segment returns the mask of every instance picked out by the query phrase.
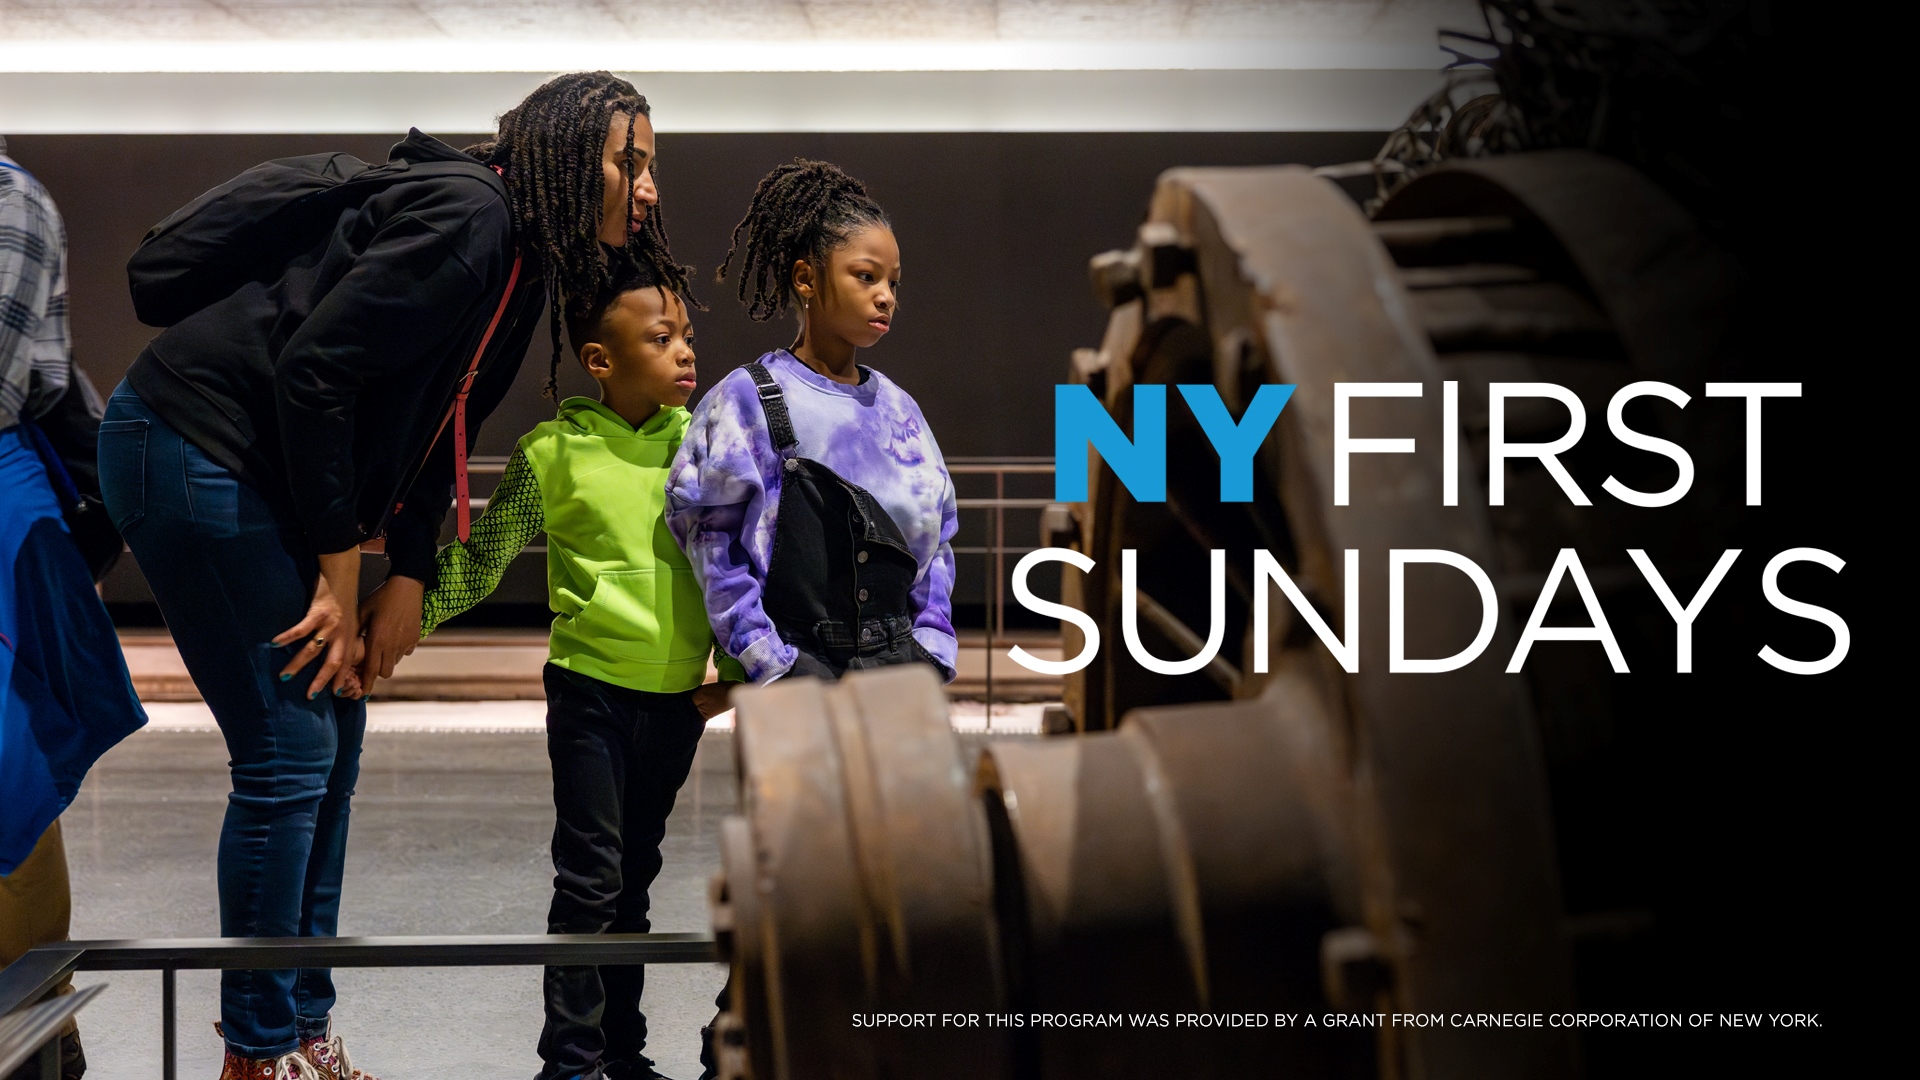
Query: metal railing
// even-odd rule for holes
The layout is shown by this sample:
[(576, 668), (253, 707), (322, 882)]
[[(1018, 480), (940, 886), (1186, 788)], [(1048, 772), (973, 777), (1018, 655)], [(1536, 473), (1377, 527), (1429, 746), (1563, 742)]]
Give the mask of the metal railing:
[(37, 947), (0, 972), (0, 1061), (9, 1058), (8, 1043), (19, 1042), (19, 1062), (40, 1050), (44, 1077), (58, 1076), (45, 1068), (57, 1029), (103, 987), (89, 987), (71, 995), (34, 1005), (75, 971), (160, 971), (162, 996), (162, 1077), (175, 1080), (177, 1074), (176, 973), (181, 970), (444, 967), (557, 965), (562, 966), (705, 963), (719, 960), (713, 938), (700, 933), (419, 937), (110, 940), (65, 942)]
[(995, 494), (985, 498), (956, 498), (958, 510), (990, 510), (989, 544), (981, 546), (955, 546), (955, 556), (978, 554), (988, 556), (989, 566), (983, 591), (986, 601), (984, 619), (986, 636), (985, 659), (985, 697), (986, 729), (992, 731), (994, 695), (993, 667), (996, 636), (1005, 637), (1005, 555), (1022, 556), (1036, 549), (1032, 546), (1007, 546), (1005, 532), (1005, 515), (1008, 510), (1044, 511), (1055, 502), (1050, 498), (1007, 498), (1006, 482), (1009, 475), (1052, 475), (1055, 467), (1052, 457), (956, 457), (947, 459), (948, 472), (953, 476), (992, 475)]
[(33, 1005), (0, 1016), (0, 1077), (7, 1077), (37, 1055), (39, 1076), (51, 1080), (60, 1076), (60, 1050), (58, 1036), (61, 1029), (78, 1011), (104, 989), (104, 985), (95, 985)]
[[(992, 476), (993, 494), (989, 497), (961, 497), (956, 500), (959, 511), (989, 511), (988, 544), (954, 546), (955, 556), (982, 555), (989, 560), (983, 591), (986, 633), (985, 688), (987, 728), (991, 731), (995, 696), (993, 667), (996, 637), (1005, 637), (1006, 555), (1022, 556), (1036, 549), (1032, 546), (1010, 546), (1006, 543), (1005, 522), (1006, 511), (1044, 511), (1055, 503), (1050, 497), (1008, 497), (1006, 492), (1008, 476), (1053, 475), (1055, 461), (1050, 457), (948, 457), (948, 471), (953, 477)], [(502, 473), (508, 458), (495, 456), (469, 458), (470, 473), (488, 475)], [(484, 508), (486, 499), (472, 499), (475, 512)], [(527, 550), (544, 552), (543, 544)]]

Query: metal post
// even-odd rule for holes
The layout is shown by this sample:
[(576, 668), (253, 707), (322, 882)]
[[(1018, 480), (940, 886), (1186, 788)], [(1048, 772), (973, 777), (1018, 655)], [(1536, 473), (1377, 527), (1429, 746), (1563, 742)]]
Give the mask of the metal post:
[(161, 974), (162, 1002), (162, 1036), (163, 1048), (162, 1075), (164, 1080), (176, 1080), (177, 1067), (176, 1022), (176, 973), (174, 968), (163, 968)]
[(996, 470), (993, 553), (996, 631), (1001, 637), (1005, 637), (1004, 614), (1004, 584), (1005, 576), (1004, 563), (1005, 541), (1004, 530), (1005, 470)]
[(990, 529), (985, 550), (986, 557), (983, 561), (983, 598), (985, 602), (983, 617), (985, 636), (985, 707), (984, 728), (989, 734), (992, 730), (993, 676), (993, 660), (995, 631), (994, 606), (997, 600), (997, 581), (994, 576), (992, 544), (992, 534)]
[(989, 610), (987, 670), (988, 674), (985, 730), (992, 732), (994, 699), (991, 675), (995, 636), (1004, 637), (1004, 525), (1005, 472), (1002, 468), (994, 471), (995, 485), (995, 504), (993, 508), (993, 530), (989, 573), (994, 601)]

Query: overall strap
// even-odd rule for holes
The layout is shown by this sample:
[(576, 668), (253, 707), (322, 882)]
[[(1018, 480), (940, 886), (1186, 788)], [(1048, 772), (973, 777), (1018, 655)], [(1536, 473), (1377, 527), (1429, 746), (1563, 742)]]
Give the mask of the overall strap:
[(761, 404), (767, 418), (770, 436), (775, 449), (784, 457), (791, 458), (797, 446), (797, 441), (781, 388), (764, 365), (755, 360), (745, 367), (756, 386)]

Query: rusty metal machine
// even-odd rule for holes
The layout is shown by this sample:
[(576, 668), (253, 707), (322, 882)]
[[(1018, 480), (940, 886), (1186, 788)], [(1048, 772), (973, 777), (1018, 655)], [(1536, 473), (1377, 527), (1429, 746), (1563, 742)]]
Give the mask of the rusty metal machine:
[(722, 870), (713, 888), (715, 935), (732, 966), (731, 1007), (717, 1031), (723, 1075), (738, 1077), (860, 1076), (991, 1077), (1009, 1075), (1004, 1041), (988, 1028), (870, 1028), (855, 1025), (854, 1014), (1004, 1012), (1007, 992), (992, 899), (993, 875), (986, 823), (947, 717), (945, 694), (929, 670), (888, 668), (828, 686), (807, 678), (738, 693), (736, 727), (743, 814), (722, 824)]
[[(1236, 804), (1321, 823), (1313, 843), (1293, 842), (1322, 899), (1317, 922), (1278, 905), (1289, 890), (1269, 888), (1267, 917), (1289, 922), (1318, 948), (1296, 947), (1290, 975), (1269, 977), (1345, 1009), (1423, 1013), (1498, 1001), (1547, 1011), (1576, 1001), (1576, 949), (1644, 930), (1647, 910), (1613, 896), (1570, 905), (1561, 885), (1564, 860), (1587, 858), (1581, 826), (1612, 811), (1621, 792), (1586, 776), (1621, 707), (1599, 650), (1542, 653), (1517, 677), (1484, 663), (1439, 676), (1387, 675), (1388, 547), (1459, 551), (1490, 571), (1513, 624), (1524, 620), (1560, 549), (1578, 549), (1603, 595), (1638, 584), (1625, 549), (1661, 546), (1687, 534), (1708, 550), (1725, 508), (1703, 501), (1676, 516), (1616, 507), (1573, 511), (1545, 469), (1512, 470), (1503, 507), (1485, 499), (1489, 382), (1551, 382), (1575, 389), (1589, 417), (1603, 417), (1613, 391), (1642, 378), (1692, 383), (1717, 359), (1735, 272), (1674, 202), (1631, 168), (1598, 155), (1561, 151), (1450, 163), (1402, 187), (1368, 220), (1329, 182), (1300, 169), (1176, 170), (1163, 177), (1137, 247), (1094, 260), (1095, 283), (1114, 307), (1105, 342), (1076, 358), (1075, 371), (1122, 417), (1134, 382), (1211, 382), (1235, 411), (1266, 381), (1299, 385), (1259, 463), (1253, 504), (1224, 504), (1208, 497), (1217, 466), (1199, 430), (1169, 434), (1170, 469), (1192, 478), (1161, 503), (1140, 503), (1101, 469), (1066, 541), (1098, 560), (1093, 574), (1067, 577), (1068, 602), (1097, 616), (1105, 641), (1121, 637), (1120, 550), (1164, 571), (1135, 598), (1144, 640), (1162, 657), (1197, 653), (1207, 627), (1205, 553), (1229, 550), (1228, 640), (1246, 643), (1238, 663), (1221, 658), (1184, 681), (1145, 671), (1123, 650), (1107, 649), (1068, 685), (1068, 702), (1083, 731), (1198, 733), (1204, 723), (1245, 727), (1233, 746), (1290, 738), (1291, 768), (1271, 766), (1238, 777)], [(1375, 405), (1376, 425), (1439, 446), (1442, 382), (1457, 382), (1462, 438), (1459, 506), (1441, 507), (1438, 455), (1378, 459), (1345, 508), (1334, 506), (1330, 389), (1335, 382), (1416, 382), (1424, 401)], [(1576, 1051), (1571, 1034), (1540, 1031), (1537, 1036), (1383, 1028), (1372, 1067), (1387, 1076), (1570, 1076)], [(1346, 675), (1282, 604), (1257, 628), (1245, 550), (1275, 550), (1333, 626), (1365, 625), (1359, 674)], [(1415, 655), (1444, 655), (1473, 638), (1481, 611), (1464, 579), (1436, 578), (1406, 624)], [(1569, 464), (1589, 489), (1611, 473), (1631, 478), (1635, 462), (1593, 447)], [(1552, 406), (1506, 418), (1542, 441), (1568, 430), (1568, 411)], [(1247, 759), (1223, 744), (1212, 760), (1222, 782)], [(1244, 819), (1236, 850), (1261, 850), (1260, 832)], [(1285, 642), (1258, 675), (1256, 644)], [(1689, 446), (1737, 446), (1737, 439), (1686, 437)]]
[[(1683, 866), (1702, 850), (1664, 835), (1749, 785), (1692, 781), (1728, 754), (1714, 714), (1727, 685), (1637, 669), (1622, 679), (1593, 643), (1544, 643), (1513, 676), (1501, 668), (1561, 552), (1576, 550), (1629, 655), (1673, 657), (1672, 624), (1647, 594), (1627, 553), (1648, 549), (1692, 582), (1743, 534), (1737, 486), (1705, 483), (1679, 506), (1575, 505), (1539, 460), (1508, 464), (1500, 505), (1487, 497), (1491, 383), (1552, 383), (1572, 391), (1594, 426), (1621, 387), (1648, 379), (1686, 387), (1739, 370), (1764, 322), (1742, 277), (1765, 247), (1747, 161), (1770, 31), (1762, 9), (1739, 0), (1631, 5), (1485, 0), (1487, 33), (1450, 35), (1487, 67), (1449, 80), (1367, 164), (1167, 171), (1132, 246), (1091, 259), (1093, 289), (1110, 313), (1100, 345), (1075, 352), (1069, 370), (1130, 434), (1136, 384), (1210, 384), (1237, 417), (1265, 383), (1297, 388), (1255, 458), (1252, 502), (1218, 500), (1219, 458), (1190, 413), (1168, 410), (1168, 499), (1141, 503), (1090, 450), (1088, 501), (1046, 515), (1043, 542), (1089, 556), (1092, 571), (1062, 573), (1062, 601), (1093, 618), (1104, 646), (1065, 688), (1070, 734), (962, 747), (926, 672), (865, 673), (835, 687), (773, 685), (738, 697), (743, 816), (728, 823), (714, 916), (735, 989), (723, 1027), (726, 1073), (755, 1080), (958, 1076), (1028, 1080), (1190, 1077), (1489, 1078), (1644, 1075), (1644, 1064), (1589, 1031), (1419, 1021), (1439, 1015), (1623, 1009), (1729, 982), (1701, 973), (1744, 949), (1715, 926), (1756, 926), (1719, 878)], [(1481, 597), (1463, 575), (1410, 569), (1405, 599), (1390, 595), (1389, 548), (1458, 552), (1489, 573), (1502, 615), (1482, 659), (1444, 674), (1390, 675), (1387, 625), (1402, 599), (1407, 655), (1449, 656), (1483, 633)], [(1656, 408), (1642, 400), (1630, 426), (1688, 446), (1701, 476), (1738, 475), (1742, 437), (1724, 412)], [(1353, 435), (1411, 437), (1425, 452), (1355, 457), (1349, 504), (1335, 505), (1334, 387), (1355, 382), (1415, 384), (1422, 396), (1356, 403)], [(1665, 459), (1589, 437), (1559, 459), (1587, 491), (1611, 476), (1642, 492), (1673, 482)], [(1326, 626), (1360, 628), (1358, 670), (1343, 667), (1289, 602), (1259, 603), (1253, 550), (1275, 558)], [(1499, 415), (1509, 441), (1551, 441), (1570, 429), (1570, 408), (1545, 398), (1510, 401)], [(1144, 650), (1167, 660), (1195, 656), (1216, 633), (1226, 645), (1190, 675), (1149, 672), (1120, 645), (1130, 621)], [(1224, 607), (1216, 617), (1209, 553), (1226, 551)], [(1034, 1021), (947, 1025), (951, 1013)], [(1137, 560), (1138, 589), (1123, 590), (1123, 551)], [(1222, 1022), (1315, 1015), (1332, 1023)], [(1456, 461), (1457, 500), (1440, 496)], [(1063, 656), (1085, 644), (1067, 624)]]
[[(1545, 1077), (1578, 1075), (1579, 1043), (1567, 1029), (1492, 1030), (1451, 1026), (1101, 1028), (1060, 1024), (863, 1030), (849, 1021), (860, 1014), (1125, 1015), (1550, 1013), (1575, 1007), (1582, 942), (1631, 940), (1649, 916), (1614, 895), (1589, 902), (1580, 825), (1620, 792), (1579, 779), (1617, 717), (1604, 663), (1579, 651), (1544, 652), (1523, 676), (1504, 676), (1493, 659), (1419, 678), (1386, 674), (1387, 548), (1447, 548), (1476, 560), (1525, 616), (1558, 549), (1580, 549), (1603, 594), (1630, 580), (1624, 551), (1712, 527), (1712, 505), (1683, 518), (1610, 510), (1570, 516), (1545, 470), (1513, 470), (1504, 507), (1484, 498), (1488, 382), (1538, 380), (1573, 387), (1595, 417), (1616, 388), (1641, 378), (1688, 381), (1715, 355), (1734, 274), (1681, 209), (1638, 173), (1612, 159), (1566, 150), (1450, 163), (1399, 187), (1370, 219), (1334, 182), (1302, 168), (1176, 169), (1162, 176), (1135, 248), (1093, 259), (1094, 287), (1112, 309), (1102, 346), (1076, 354), (1072, 370), (1127, 428), (1133, 383), (1211, 383), (1236, 414), (1265, 382), (1299, 388), (1258, 457), (1253, 503), (1213, 499), (1219, 464), (1192, 420), (1169, 419), (1169, 473), (1189, 477), (1161, 503), (1137, 503), (1095, 457), (1089, 497), (1052, 542), (1093, 556), (1093, 573), (1065, 575), (1064, 600), (1095, 617), (1109, 646), (1067, 685), (1072, 737), (991, 742), (973, 763), (949, 730), (939, 689), (924, 671), (870, 672), (829, 688), (800, 681), (739, 695), (738, 744), (745, 816), (728, 822), (714, 918), (734, 970), (733, 1008), (723, 1027), (730, 1075), (756, 1077)], [(1372, 421), (1438, 447), (1442, 382), (1458, 383), (1462, 464), (1458, 505), (1443, 508), (1438, 454), (1377, 456), (1357, 472), (1350, 506), (1334, 506), (1330, 391), (1335, 382), (1416, 382), (1425, 402), (1382, 402)], [(1193, 656), (1209, 629), (1207, 552), (1228, 550), (1227, 641), (1244, 643), (1190, 677), (1151, 674), (1121, 648), (1120, 551), (1138, 552), (1140, 638), (1161, 657)], [(1246, 552), (1270, 550), (1332, 626), (1364, 625), (1358, 674), (1347, 674), (1281, 602), (1257, 628)], [(1435, 575), (1407, 618), (1417, 655), (1450, 654), (1476, 635), (1481, 609), (1466, 579)], [(1568, 457), (1583, 482), (1636, 466), (1598, 451)], [(1512, 416), (1543, 438), (1567, 427), (1567, 413)]]

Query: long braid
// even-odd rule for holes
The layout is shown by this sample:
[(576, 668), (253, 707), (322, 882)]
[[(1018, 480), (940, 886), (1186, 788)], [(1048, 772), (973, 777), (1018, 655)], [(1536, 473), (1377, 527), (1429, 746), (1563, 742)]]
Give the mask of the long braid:
[(650, 116), (650, 106), (631, 83), (602, 71), (560, 76), (545, 83), (500, 118), (495, 139), (467, 148), (467, 153), (501, 169), (508, 190), (515, 242), (536, 259), (548, 295), (551, 349), (547, 396), (557, 397), (562, 328), (569, 315), (587, 308), (613, 279), (615, 259), (630, 264), (644, 263), (669, 287), (691, 300), (691, 269), (673, 260), (659, 207), (650, 208), (644, 227), (615, 250), (597, 240), (606, 182), (600, 159), (609, 121), (618, 114), (628, 117), (623, 174), (628, 178), (627, 217), (633, 216), (634, 130), (639, 116)]
[(831, 163), (798, 158), (773, 170), (758, 183), (747, 213), (732, 230), (730, 247), (722, 264), (716, 270), (716, 281), (724, 281), (737, 253), (742, 254), (737, 294), (753, 320), (765, 321), (792, 307), (791, 268), (796, 261), (805, 260), (823, 264), (829, 254), (862, 227), (891, 224), (862, 184)]

